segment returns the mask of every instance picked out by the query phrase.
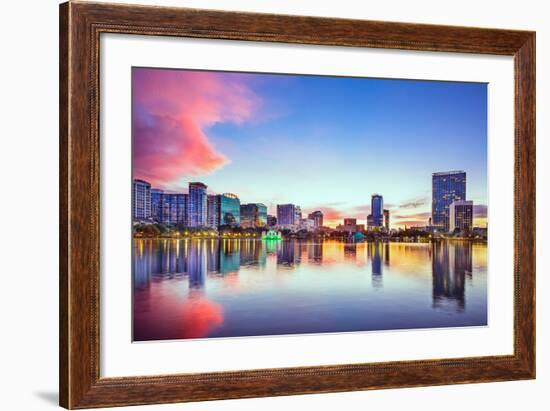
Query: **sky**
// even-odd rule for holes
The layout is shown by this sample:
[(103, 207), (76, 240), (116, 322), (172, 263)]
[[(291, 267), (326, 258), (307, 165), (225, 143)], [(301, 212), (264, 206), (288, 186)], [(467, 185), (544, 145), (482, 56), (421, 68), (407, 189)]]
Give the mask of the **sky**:
[(385, 208), (390, 210), (392, 228), (427, 224), (431, 211), (431, 176), (434, 171), (464, 170), (467, 174), (467, 199), (474, 201), (474, 225), (486, 226), (487, 195), (487, 84), (475, 83), (226, 72), (146, 68), (132, 68), (133, 176), (150, 182), (152, 187), (174, 192), (187, 192), (188, 182), (200, 181), (208, 185), (208, 192), (214, 194), (229, 192), (238, 195), (242, 203), (264, 203), (268, 208), (268, 213), (276, 215), (276, 204), (292, 203), (301, 206), (304, 214), (317, 210), (324, 211), (325, 225), (334, 227), (347, 217), (357, 218), (359, 224), (365, 223), (370, 210), (371, 193), (383, 194)]

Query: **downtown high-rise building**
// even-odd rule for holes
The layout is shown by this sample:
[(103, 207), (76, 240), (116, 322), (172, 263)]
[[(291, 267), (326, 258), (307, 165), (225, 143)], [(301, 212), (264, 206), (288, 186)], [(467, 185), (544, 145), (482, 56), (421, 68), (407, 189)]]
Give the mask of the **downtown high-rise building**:
[(295, 213), (294, 224), (300, 224), (300, 223), (302, 219), (302, 214), (301, 207), (296, 205), (295, 208)]
[(462, 201), (466, 200), (466, 173), (463, 171), (451, 171), (447, 172), (437, 172), (432, 174), (432, 225), (440, 230), (449, 231), (450, 227), (450, 205), (455, 201)]
[(277, 222), (278, 226), (293, 226), (298, 225), (301, 219), (301, 212), (299, 207), (292, 204), (278, 204), (277, 207)]
[(143, 180), (137, 179), (133, 179), (132, 198), (132, 212), (134, 220), (143, 220), (147, 219), (151, 217), (151, 185), (147, 182)]
[(314, 221), (314, 228), (317, 229), (323, 227), (323, 213), (320, 211), (318, 210), (313, 212), (308, 215), (308, 218)]
[(165, 221), (164, 210), (165, 209), (164, 204), (164, 192), (159, 189), (151, 189), (151, 216), (153, 220), (159, 223), (163, 223)]
[(189, 183), (189, 188), (187, 210), (187, 224), (191, 227), (203, 227), (207, 225), (207, 187), (205, 184), (198, 182)]
[(379, 228), (383, 227), (384, 223), (384, 217), (383, 196), (378, 194), (371, 194), (371, 214), (367, 218), (368, 224), (367, 224), (369, 228)]
[(235, 194), (227, 193), (217, 195), (218, 199), (218, 210), (217, 214), (218, 218), (218, 226), (223, 225), (228, 225), (234, 227), (240, 226), (240, 206), (241, 206), (239, 198)]
[(384, 222), (384, 227), (387, 233), (390, 229), (390, 213), (389, 209), (385, 209), (383, 210)]
[(355, 218), (344, 218), (343, 222), (344, 226), (357, 225), (357, 219)]
[(176, 193), (167, 193), (159, 189), (151, 189), (151, 216), (154, 221), (164, 224), (177, 224), (186, 225), (187, 207), (188, 194)]
[(452, 202), (449, 208), (449, 231), (453, 232), (456, 228), (460, 231), (468, 231), (472, 229), (473, 225), (473, 201), (467, 201), (459, 200)]
[(249, 204), (242, 204), (240, 207), (241, 227), (245, 228), (249, 228), (264, 227), (267, 225), (267, 208), (264, 204), (258, 203), (251, 203)]
[(219, 195), (207, 195), (207, 226), (211, 228), (218, 228), (220, 219), (219, 216)]
[(168, 223), (178, 225), (187, 225), (186, 216), (188, 194), (176, 193), (168, 193), (167, 196), (167, 202), (169, 205), (169, 218)]

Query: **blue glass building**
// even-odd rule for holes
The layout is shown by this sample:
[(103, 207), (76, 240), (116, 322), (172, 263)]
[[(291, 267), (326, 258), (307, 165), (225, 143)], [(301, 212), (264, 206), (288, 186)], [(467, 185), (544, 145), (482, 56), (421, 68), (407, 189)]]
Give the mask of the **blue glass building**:
[(440, 230), (449, 231), (450, 224), (449, 213), (450, 204), (454, 201), (466, 200), (466, 173), (463, 171), (450, 171), (448, 172), (438, 172), (432, 174), (432, 224)]
[(219, 225), (219, 195), (207, 195), (207, 226), (211, 228), (217, 228)]
[(156, 222), (164, 224), (187, 224), (186, 217), (187, 201), (188, 195), (186, 194), (165, 193), (164, 191), (157, 189), (151, 189), (151, 216)]
[(207, 225), (207, 192), (206, 194), (207, 187), (205, 184), (198, 182), (189, 183), (189, 185), (187, 224), (191, 227), (203, 227)]
[(170, 206), (169, 219), (169, 223), (173, 224), (177, 224), (186, 225), (186, 212), (187, 200), (188, 194), (168, 194), (169, 199), (168, 201)]
[(277, 207), (277, 224), (280, 226), (290, 226), (299, 224), (299, 219), (297, 222), (297, 207), (293, 204), (278, 204)]
[(383, 213), (384, 209), (383, 204), (383, 196), (374, 193), (371, 197), (371, 211), (372, 227), (382, 227), (384, 223), (384, 217)]
[(218, 196), (218, 225), (229, 225), (235, 227), (240, 226), (240, 202), (239, 198), (235, 195), (230, 193), (225, 193)]
[(164, 223), (164, 209), (165, 211), (164, 202), (164, 191), (157, 189), (151, 189), (151, 201), (152, 217), (155, 222), (160, 223)]

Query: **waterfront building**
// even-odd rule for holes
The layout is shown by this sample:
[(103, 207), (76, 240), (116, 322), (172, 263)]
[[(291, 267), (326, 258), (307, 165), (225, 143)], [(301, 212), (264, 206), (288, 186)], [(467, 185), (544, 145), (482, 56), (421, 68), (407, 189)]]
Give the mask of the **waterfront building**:
[(466, 201), (461, 200), (457, 201), (453, 201), (449, 208), (449, 231), (452, 232), (456, 229), (458, 229), (461, 231), (470, 231), (473, 226), (473, 201)]
[(374, 227), (373, 219), (372, 214), (369, 214), (367, 217), (367, 226), (368, 230), (372, 230)]
[(180, 193), (171, 193), (169, 194), (164, 194), (167, 198), (166, 202), (169, 204), (169, 218), (167, 222), (171, 224), (177, 225), (178, 224), (183, 225), (187, 225), (186, 219), (186, 215), (187, 201), (188, 195)]
[(132, 204), (133, 220), (143, 220), (151, 218), (151, 184), (143, 180), (137, 179), (133, 179), (132, 200)]
[(343, 225), (338, 225), (337, 228), (338, 231), (344, 231), (349, 233), (353, 233), (364, 230), (364, 225), (357, 225), (357, 219), (355, 218), (345, 218), (344, 221)]
[(187, 222), (190, 227), (202, 227), (206, 226), (207, 220), (207, 196), (206, 191), (207, 187), (205, 184), (198, 182), (189, 183), (189, 191), (187, 212), (188, 212), (187, 218), (188, 222)]
[(218, 225), (228, 225), (234, 227), (240, 226), (240, 220), (241, 222), (240, 213), (240, 200), (235, 194), (229, 193), (225, 193), (218, 196)]
[(153, 220), (157, 222), (162, 223), (163, 217), (162, 219), (163, 213), (163, 199), (164, 191), (157, 189), (151, 189), (151, 216)]
[(293, 204), (278, 204), (277, 207), (277, 222), (279, 226), (294, 226), (300, 221), (295, 219), (299, 213), (301, 217), (301, 211), (297, 212), (298, 207)]
[(390, 212), (388, 209), (384, 209), (383, 211), (384, 221), (384, 227), (387, 233), (388, 232), (390, 231)]
[(220, 225), (219, 210), (219, 195), (207, 195), (207, 226), (211, 228), (216, 228)]
[(372, 227), (382, 227), (384, 223), (383, 206), (383, 196), (378, 194), (373, 194), (371, 197), (371, 209)]
[(301, 208), (300, 206), (295, 206), (295, 214), (294, 223), (295, 225), (299, 225), (302, 219), (302, 215)]
[(165, 193), (164, 191), (157, 189), (151, 189), (151, 218), (158, 223), (167, 224), (179, 224), (186, 225), (187, 194), (177, 193)]
[(466, 173), (463, 171), (450, 171), (448, 172), (437, 172), (432, 174), (432, 224), (440, 230), (449, 231), (450, 227), (450, 204), (455, 201), (466, 200)]
[(314, 231), (315, 227), (315, 222), (313, 219), (309, 218), (304, 218), (300, 220), (299, 229), (301, 230), (305, 230), (309, 232), (310, 231)]
[(270, 227), (276, 226), (277, 224), (277, 218), (275, 216), (267, 214), (267, 225)]
[(314, 211), (308, 215), (308, 218), (314, 221), (314, 228), (317, 229), (323, 227), (323, 213), (320, 211)]
[(267, 225), (267, 208), (264, 204), (258, 203), (251, 203), (249, 204), (243, 204), (240, 206), (241, 222), (241, 227), (246, 228), (263, 227)]
[(358, 224), (357, 223), (357, 219), (355, 218), (344, 218), (344, 226), (349, 226)]

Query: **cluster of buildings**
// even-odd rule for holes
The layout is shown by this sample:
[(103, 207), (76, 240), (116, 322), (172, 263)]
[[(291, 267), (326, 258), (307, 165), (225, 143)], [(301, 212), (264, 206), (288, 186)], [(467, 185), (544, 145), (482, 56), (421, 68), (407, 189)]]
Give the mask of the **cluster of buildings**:
[[(134, 179), (133, 184), (132, 197), (133, 221), (152, 222), (190, 227), (206, 227), (216, 229), (221, 226), (253, 228), (275, 227), (292, 231), (305, 230), (309, 232), (323, 229), (323, 213), (317, 210), (303, 217), (300, 206), (293, 204), (277, 204), (276, 216), (268, 214), (266, 205), (259, 203), (242, 204), (237, 195), (229, 193), (214, 195), (207, 194), (207, 186), (200, 182), (190, 182), (187, 193), (172, 193), (153, 188), (144, 180)], [(458, 231), (463, 232), (473, 229), (473, 202), (466, 200), (466, 174), (463, 170), (432, 173), (432, 212), (427, 226), (414, 228), (429, 232), (448, 233)], [(370, 231), (390, 232), (390, 210), (384, 208), (384, 200), (382, 195), (374, 193), (371, 197), (371, 212), (366, 219), (366, 225), (357, 223), (357, 218), (345, 218), (336, 230), (350, 233)]]
[(261, 203), (255, 203), (241, 204), (240, 199), (235, 194), (227, 193), (215, 195), (207, 195), (207, 186), (200, 182), (190, 182), (188, 188), (188, 193), (172, 193), (154, 188), (146, 181), (139, 179), (134, 179), (132, 193), (132, 209), (134, 222), (151, 222), (192, 227), (204, 227), (216, 229), (222, 226), (249, 228), (277, 227), (281, 229), (315, 231), (323, 226), (323, 215), (322, 211), (316, 211), (303, 218), (301, 208), (293, 204), (283, 204), (277, 205), (277, 216), (268, 215), (266, 206)]
[(368, 215), (366, 221), (367, 221), (366, 230), (364, 224), (358, 224), (356, 218), (344, 218), (343, 224), (337, 226), (336, 230), (351, 233), (369, 231), (380, 231), (389, 233), (390, 229), (390, 213), (389, 209), (384, 209), (384, 205), (383, 196), (379, 194), (373, 194), (371, 197), (371, 214)]
[(188, 193), (173, 193), (154, 188), (148, 182), (138, 179), (134, 179), (132, 193), (133, 221), (152, 222), (193, 227), (205, 227), (216, 228), (222, 225), (226, 225), (234, 227), (261, 227), (267, 225), (267, 207), (261, 203), (247, 204), (241, 204), (239, 199), (236, 195), (229, 193), (214, 195), (207, 195), (207, 186), (200, 182), (190, 182), (188, 188)]
[(473, 201), (466, 200), (466, 172), (462, 171), (450, 171), (448, 172), (438, 172), (432, 174), (432, 216), (428, 225), (429, 229), (441, 232), (470, 231), (473, 227)]

